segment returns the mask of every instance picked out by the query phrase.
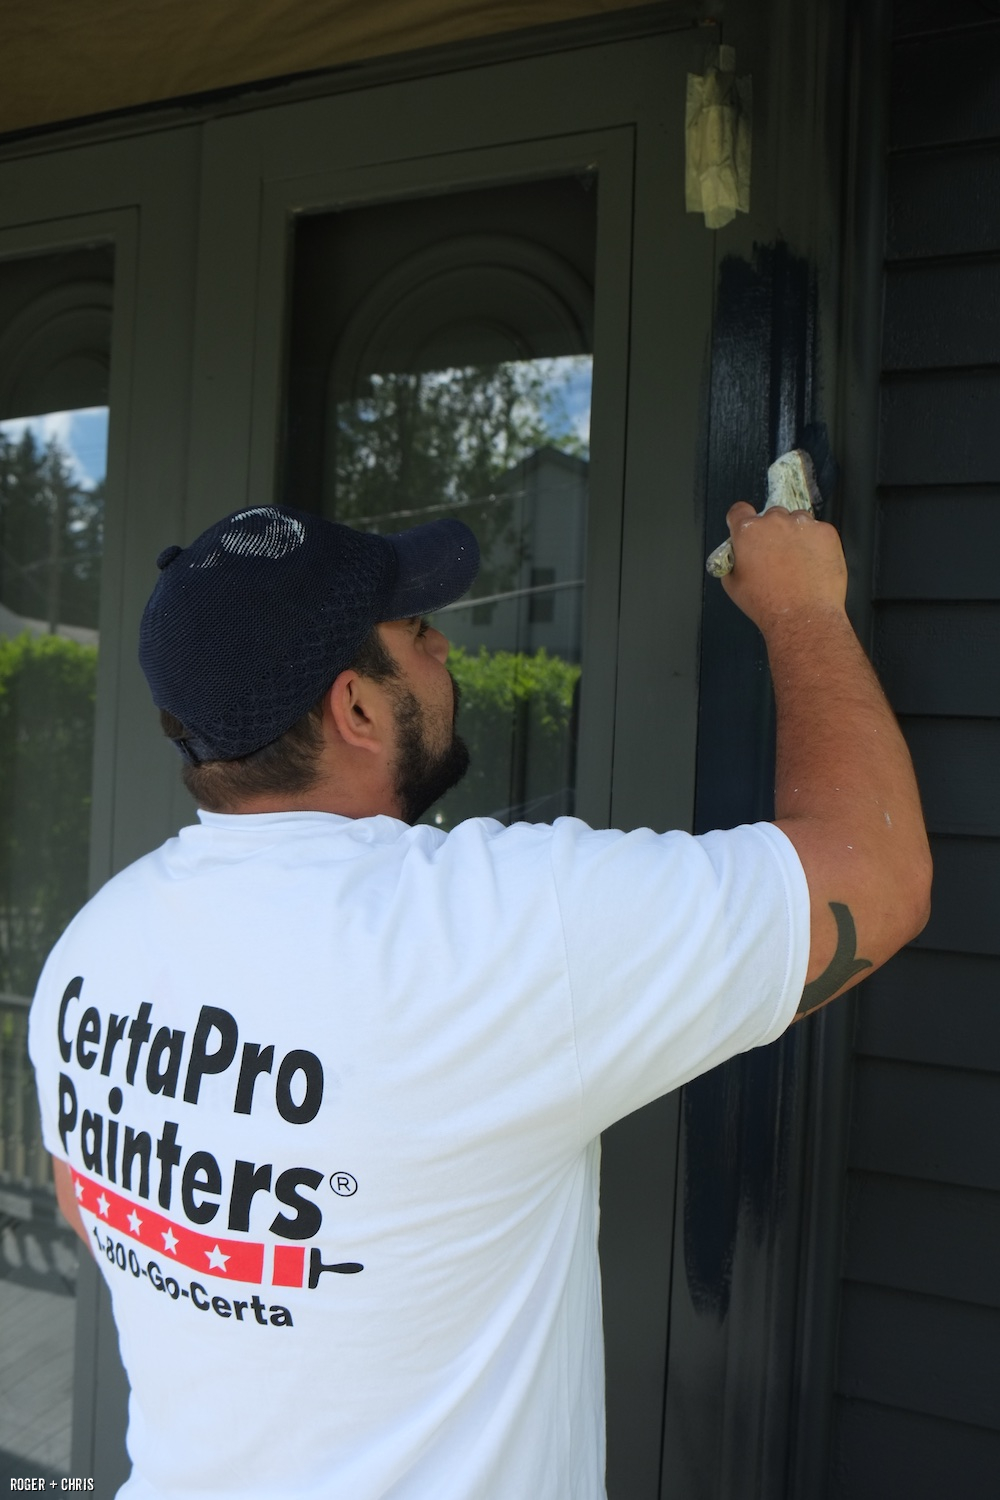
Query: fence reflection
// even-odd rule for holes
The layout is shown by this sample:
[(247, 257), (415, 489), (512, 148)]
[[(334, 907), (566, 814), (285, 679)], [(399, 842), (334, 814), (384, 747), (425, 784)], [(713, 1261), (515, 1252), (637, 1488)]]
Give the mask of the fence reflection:
[(12, 1189), (18, 1187), (26, 1190), (51, 1188), (52, 1180), (48, 1155), (42, 1141), (33, 1072), (27, 1053), (27, 1029), (29, 1001), (26, 997), (0, 992), (0, 1188)]

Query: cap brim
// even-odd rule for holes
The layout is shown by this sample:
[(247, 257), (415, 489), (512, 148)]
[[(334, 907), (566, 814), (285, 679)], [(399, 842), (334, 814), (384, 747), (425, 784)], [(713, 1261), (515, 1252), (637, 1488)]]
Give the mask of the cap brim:
[(478, 572), (480, 559), (478, 543), (469, 527), (454, 518), (445, 518), (385, 536), (394, 549), (398, 564), (396, 582), (383, 619), (392, 620), (430, 613), (461, 598), (471, 586)]

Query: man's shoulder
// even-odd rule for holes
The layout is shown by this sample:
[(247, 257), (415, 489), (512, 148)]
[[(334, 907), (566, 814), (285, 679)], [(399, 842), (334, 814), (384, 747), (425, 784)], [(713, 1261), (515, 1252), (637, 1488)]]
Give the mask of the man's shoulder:
[(91, 923), (112, 916), (128, 903), (135, 892), (149, 887), (150, 882), (162, 876), (162, 857), (165, 845), (138, 858), (107, 878), (78, 910), (62, 933), (60, 943)]
[[(433, 858), (447, 862), (482, 856), (503, 862), (524, 860), (537, 861), (558, 845), (569, 848), (600, 838), (618, 839), (622, 836), (614, 831), (601, 831), (574, 817), (561, 817), (550, 823), (517, 822), (505, 824), (487, 816), (463, 820), (436, 842), (425, 844), (426, 852)], [(411, 833), (418, 836), (414, 841), (419, 846), (421, 834), (436, 832), (431, 829), (412, 829)]]

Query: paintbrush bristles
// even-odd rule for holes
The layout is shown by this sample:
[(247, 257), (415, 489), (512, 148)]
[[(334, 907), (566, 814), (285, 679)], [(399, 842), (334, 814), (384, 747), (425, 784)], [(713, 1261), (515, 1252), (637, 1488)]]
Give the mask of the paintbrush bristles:
[(789, 511), (805, 510), (813, 515), (820, 499), (814, 467), (810, 456), (805, 450), (795, 449), (781, 456), (767, 470), (768, 499), (764, 507), (765, 512), (777, 505)]

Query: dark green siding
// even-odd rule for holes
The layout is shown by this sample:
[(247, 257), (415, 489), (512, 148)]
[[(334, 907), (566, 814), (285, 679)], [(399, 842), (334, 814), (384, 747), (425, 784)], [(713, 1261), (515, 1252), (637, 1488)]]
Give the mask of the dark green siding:
[(874, 655), (914, 753), (936, 859), (933, 918), (920, 939), (863, 987), (856, 1038), (831, 1495), (845, 1500), (995, 1497), (1000, 1483), (1000, 1024), (1000, 573), (994, 564), (1000, 539), (1000, 8), (983, 0), (913, 0), (895, 5), (883, 323)]

